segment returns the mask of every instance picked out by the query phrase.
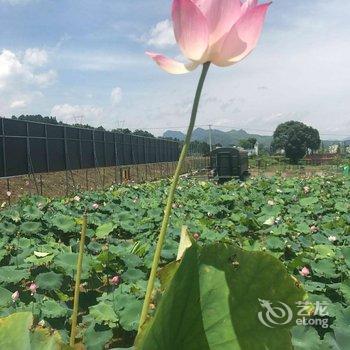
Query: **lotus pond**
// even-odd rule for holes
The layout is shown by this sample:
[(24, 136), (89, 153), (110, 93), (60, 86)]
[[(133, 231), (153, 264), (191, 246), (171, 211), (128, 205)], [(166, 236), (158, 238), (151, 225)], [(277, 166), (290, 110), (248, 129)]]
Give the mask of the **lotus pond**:
[[(90, 350), (131, 346), (134, 340), (153, 256), (157, 235), (162, 218), (165, 198), (169, 185), (168, 181), (135, 185), (116, 186), (102, 192), (77, 193), (77, 197), (56, 199), (41, 197), (23, 198), (18, 204), (3, 208), (0, 213), (0, 317), (20, 311), (31, 311), (40, 325), (58, 330), (64, 342), (68, 343), (79, 237), (83, 212), (88, 211), (88, 228), (80, 297), (79, 335)], [(318, 325), (298, 326), (293, 329), (293, 342), (295, 349), (349, 349), (350, 339), (350, 178), (334, 177), (302, 178), (254, 178), (244, 183), (231, 182), (219, 187), (212, 183), (183, 179), (178, 188), (169, 230), (162, 254), (163, 265), (176, 259), (181, 228), (184, 224), (199, 244), (214, 242), (232, 242), (247, 251), (265, 251), (281, 261), (308, 293), (309, 301), (327, 304), (327, 329)], [(13, 302), (13, 294), (18, 290), (19, 298)], [(29, 286), (34, 282), (37, 287), (34, 291)], [(157, 306), (157, 295), (153, 302)]]

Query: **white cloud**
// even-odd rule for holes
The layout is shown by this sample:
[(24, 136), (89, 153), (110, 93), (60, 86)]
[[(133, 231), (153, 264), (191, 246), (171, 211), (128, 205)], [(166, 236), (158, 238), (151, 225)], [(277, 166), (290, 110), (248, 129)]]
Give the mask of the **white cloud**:
[(44, 87), (48, 86), (52, 84), (56, 81), (57, 77), (57, 72), (53, 70), (49, 70), (49, 71), (33, 76), (33, 79), (39, 86)]
[(55, 105), (51, 111), (51, 115), (57, 117), (58, 119), (68, 123), (74, 123), (77, 117), (83, 117), (82, 120), (83, 123), (87, 123), (94, 126), (98, 126), (102, 123), (104, 114), (104, 110), (102, 107), (98, 107), (91, 105), (78, 105), (63, 104), (59, 105)]
[(27, 106), (27, 101), (25, 100), (14, 100), (16, 101), (12, 101), (10, 105), (10, 108), (13, 109), (19, 108), (23, 108)]
[(122, 99), (122, 89), (120, 87), (116, 87), (112, 90), (111, 95), (111, 102), (113, 106), (114, 106), (120, 103)]
[(1, 54), (0, 55), (0, 88), (4, 88), (8, 81), (15, 77), (26, 74), (24, 69), (23, 66), (14, 53), (8, 50), (3, 50)]
[(30, 48), (25, 51), (24, 58), (24, 62), (31, 65), (36, 66), (42, 66), (48, 62), (48, 55), (46, 51), (46, 50), (35, 48)]
[(10, 50), (4, 49), (0, 55), (0, 89), (10, 88), (15, 86), (17, 89), (21, 89), (25, 85), (36, 85), (40, 87), (49, 85), (55, 81), (57, 77), (57, 73), (53, 70), (38, 72), (35, 65), (27, 64), (29, 58), (34, 62), (36, 55), (36, 65), (43, 65), (45, 60), (47, 61), (47, 55), (45, 59), (42, 52), (40, 54), (36, 53), (36, 49), (31, 49), (31, 55), (27, 49), (23, 58)]
[(170, 20), (167, 19), (158, 23), (153, 27), (150, 30), (147, 34), (142, 36), (140, 40), (148, 45), (161, 48), (175, 45), (176, 43), (172, 24)]
[(34, 48), (25, 50), (24, 54), (18, 54), (6, 49), (0, 51), (0, 93), (1, 91), (0, 112), (3, 114), (12, 113), (12, 109), (18, 109), (29, 108), (31, 103), (35, 102), (43, 96), (42, 92), (38, 90), (46, 87), (54, 83), (57, 78), (57, 72), (51, 69), (47, 70), (43, 67), (48, 61), (48, 54), (43, 50)]

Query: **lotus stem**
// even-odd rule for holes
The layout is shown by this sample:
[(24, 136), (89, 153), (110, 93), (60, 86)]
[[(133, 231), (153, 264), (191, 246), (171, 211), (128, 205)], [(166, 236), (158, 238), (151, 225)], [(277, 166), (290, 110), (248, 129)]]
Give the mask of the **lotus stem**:
[(79, 304), (80, 285), (81, 281), (82, 265), (84, 253), (85, 240), (87, 228), (87, 216), (88, 215), (84, 214), (80, 239), (79, 253), (78, 257), (76, 278), (75, 282), (74, 301), (71, 329), (70, 342), (70, 347), (75, 347), (75, 341), (77, 329), (77, 323)]
[(194, 101), (190, 122), (184, 143), (179, 159), (174, 176), (172, 180), (168, 196), (165, 210), (160, 232), (154, 256), (143, 306), (140, 319), (138, 333), (139, 333), (147, 318), (153, 290), (154, 286), (162, 249), (169, 223), (173, 203), (176, 190), (182, 170), (190, 145), (192, 134), (195, 124), (200, 99), (205, 79), (210, 66), (210, 62), (206, 62), (203, 66)]

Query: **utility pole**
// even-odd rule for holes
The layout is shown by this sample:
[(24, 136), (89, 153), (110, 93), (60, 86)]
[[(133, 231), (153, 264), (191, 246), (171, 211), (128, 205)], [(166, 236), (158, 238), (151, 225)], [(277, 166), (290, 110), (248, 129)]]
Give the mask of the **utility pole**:
[(212, 127), (211, 129), (212, 125), (209, 125), (209, 139), (210, 153), (212, 150)]
[(77, 114), (77, 116), (73, 116), (73, 117), (75, 124), (78, 124), (83, 125), (83, 123), (85, 116), (83, 115), (78, 116)]
[(117, 128), (119, 129), (123, 129), (125, 124), (125, 120), (117, 120)]

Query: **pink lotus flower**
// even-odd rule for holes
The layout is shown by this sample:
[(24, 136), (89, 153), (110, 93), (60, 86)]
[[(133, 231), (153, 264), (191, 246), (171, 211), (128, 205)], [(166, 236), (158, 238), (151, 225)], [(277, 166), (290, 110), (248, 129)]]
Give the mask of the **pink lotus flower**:
[(37, 291), (37, 285), (35, 283), (31, 283), (29, 287), (29, 289), (31, 293), (32, 297)]
[(193, 70), (199, 65), (209, 62), (221, 67), (230, 66), (244, 59), (257, 45), (263, 26), (267, 9), (271, 3), (258, 4), (258, 0), (248, 0), (242, 3), (242, 0), (173, 0), (172, 11), (172, 16), (176, 41), (179, 45), (184, 56), (188, 58), (191, 62), (185, 64), (156, 53), (146, 52), (163, 70), (173, 74), (183, 74)]
[(7, 197), (11, 197), (12, 193), (11, 191), (7, 191), (6, 193)]
[(200, 234), (198, 233), (194, 233), (193, 236), (193, 237), (197, 242), (200, 238)]
[(20, 296), (18, 291), (17, 291), (13, 293), (11, 297), (13, 302), (15, 303), (19, 298)]
[(94, 203), (92, 206), (93, 209), (96, 210), (100, 207), (99, 206), (97, 203)]
[(299, 271), (300, 275), (301, 275), (305, 277), (309, 276), (310, 274), (310, 270), (306, 267), (304, 267)]
[(73, 199), (74, 201), (79, 202), (81, 198), (79, 196), (75, 196)]
[(118, 275), (115, 276), (109, 280), (110, 284), (117, 286), (119, 285), (121, 281), (121, 277)]

